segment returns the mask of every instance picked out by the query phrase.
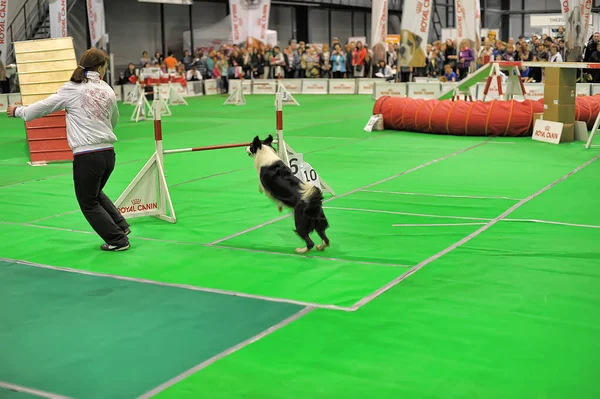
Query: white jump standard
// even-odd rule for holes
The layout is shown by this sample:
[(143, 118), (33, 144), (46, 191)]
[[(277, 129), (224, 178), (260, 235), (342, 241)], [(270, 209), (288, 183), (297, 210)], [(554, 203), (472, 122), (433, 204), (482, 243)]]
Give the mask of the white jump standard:
[[(155, 151), (139, 172), (115, 202), (117, 209), (127, 218), (134, 218), (146, 216), (152, 216), (171, 223), (176, 223), (177, 219), (165, 176), (164, 155), (188, 152), (197, 152), (224, 149), (247, 147), (252, 143), (238, 143), (164, 150), (162, 140), (161, 101), (156, 101), (152, 104), (154, 120)], [(294, 175), (304, 182), (311, 184), (321, 189), (325, 193), (335, 194), (308, 163), (304, 162), (302, 154), (298, 154), (285, 143), (283, 136), (282, 94), (278, 93), (276, 141), (272, 142), (277, 145), (277, 153), (284, 163), (291, 168)]]

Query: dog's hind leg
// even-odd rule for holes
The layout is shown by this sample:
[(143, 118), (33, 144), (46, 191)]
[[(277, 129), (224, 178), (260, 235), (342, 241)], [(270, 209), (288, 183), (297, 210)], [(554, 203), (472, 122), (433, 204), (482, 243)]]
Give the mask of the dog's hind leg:
[(301, 254), (305, 254), (309, 252), (315, 245), (309, 235), (310, 233), (310, 226), (311, 220), (306, 218), (304, 215), (304, 209), (297, 207), (294, 210), (295, 225), (296, 229), (295, 231), (297, 235), (305, 241), (307, 247), (301, 248), (296, 248), (294, 252)]
[(315, 225), (315, 229), (319, 236), (322, 240), (322, 244), (317, 245), (316, 248), (319, 251), (323, 251), (330, 246), (330, 241), (325, 232), (325, 231), (329, 226), (328, 222), (322, 210), (320, 216), (316, 221)]

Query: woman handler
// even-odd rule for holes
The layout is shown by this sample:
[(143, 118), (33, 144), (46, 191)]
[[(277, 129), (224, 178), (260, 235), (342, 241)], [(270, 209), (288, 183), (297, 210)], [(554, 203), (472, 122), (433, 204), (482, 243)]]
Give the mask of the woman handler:
[(62, 110), (66, 110), (67, 138), (74, 155), (73, 164), (73, 175), (75, 192), (80, 208), (90, 225), (105, 242), (100, 248), (105, 251), (122, 251), (131, 247), (127, 236), (130, 232), (129, 225), (110, 200), (102, 191), (115, 166), (115, 154), (113, 144), (117, 139), (113, 132), (119, 117), (115, 94), (111, 87), (102, 80), (107, 68), (109, 58), (103, 51), (92, 48), (84, 53), (69, 82), (65, 84), (54, 94), (45, 99), (26, 107), (9, 107), (7, 113), (9, 117), (16, 117), (29, 121)]

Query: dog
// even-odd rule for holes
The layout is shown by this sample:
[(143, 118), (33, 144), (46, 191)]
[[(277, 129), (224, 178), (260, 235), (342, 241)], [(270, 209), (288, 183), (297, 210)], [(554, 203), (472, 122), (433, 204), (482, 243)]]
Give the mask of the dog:
[(323, 195), (320, 189), (297, 178), (292, 171), (281, 159), (272, 146), (273, 136), (269, 135), (267, 139), (261, 141), (257, 135), (246, 149), (247, 154), (254, 159), (254, 163), (259, 179), (259, 192), (263, 193), (276, 202), (280, 213), (284, 207), (294, 210), (295, 233), (307, 244), (304, 248), (296, 248), (295, 253), (305, 254), (314, 248), (315, 244), (309, 236), (315, 230), (323, 242), (315, 247), (319, 251), (323, 251), (331, 245), (325, 231), (330, 227), (322, 207)]
[(426, 60), (426, 55), (421, 46), (423, 40), (422, 37), (406, 29), (402, 29), (400, 33), (400, 41), (398, 47), (398, 66), (406, 66), (421, 67), (426, 65), (425, 58)]

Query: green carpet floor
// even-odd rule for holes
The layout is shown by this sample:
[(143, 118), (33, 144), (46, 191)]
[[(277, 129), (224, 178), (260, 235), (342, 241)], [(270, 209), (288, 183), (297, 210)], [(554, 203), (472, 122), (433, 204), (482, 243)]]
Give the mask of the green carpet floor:
[[(338, 194), (324, 205), (331, 225), (332, 248), (307, 258), (292, 253), (298, 244), (290, 217), (273, 221), (282, 216), (271, 202), (257, 192), (257, 175), (243, 149), (166, 156), (165, 168), (179, 222), (175, 225), (149, 218), (134, 220), (131, 251), (107, 255), (96, 248), (101, 244), (78, 210), (68, 164), (29, 168), (21, 122), (3, 120), (3, 146), (0, 152), (0, 232), (11, 239), (0, 242), (0, 257), (108, 274), (232, 291), (322, 306), (350, 307), (428, 258), (466, 237), (503, 212), (598, 155), (598, 149), (585, 150), (582, 143), (550, 145), (523, 138), (450, 137), (396, 132), (363, 132), (373, 104), (367, 96), (297, 96), (301, 106), (284, 108), (284, 129), (287, 142), (303, 155)], [(504, 220), (432, 263), (355, 312), (319, 309), (163, 391), (158, 397), (181, 398), (208, 396), (212, 398), (519, 397), (597, 397), (600, 392), (593, 380), (600, 304), (597, 241), (600, 237), (599, 186), (600, 164), (598, 160), (521, 207)], [(173, 116), (163, 119), (165, 149), (250, 141), (255, 135), (266, 136), (274, 131), (274, 109), (271, 96), (248, 96), (246, 107), (223, 107), (223, 97), (190, 98), (190, 107), (173, 107)], [(153, 151), (152, 122), (129, 123), (132, 106), (121, 106), (122, 121), (117, 130), (117, 167), (105, 191), (115, 200)], [(275, 222), (211, 246), (214, 242), (270, 221)], [(530, 219), (594, 226), (586, 227), (532, 223)], [(2, 345), (16, 338), (4, 337)], [(158, 370), (147, 364), (150, 373)]]

